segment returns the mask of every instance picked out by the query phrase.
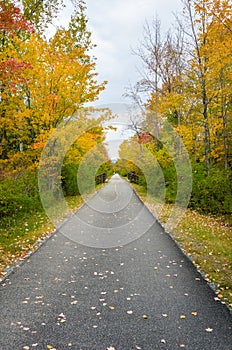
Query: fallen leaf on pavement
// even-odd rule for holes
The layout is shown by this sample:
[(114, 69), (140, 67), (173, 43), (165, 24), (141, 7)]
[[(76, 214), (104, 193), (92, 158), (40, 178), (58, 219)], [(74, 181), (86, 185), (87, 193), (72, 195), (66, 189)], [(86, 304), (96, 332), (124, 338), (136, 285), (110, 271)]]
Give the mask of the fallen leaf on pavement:
[(206, 332), (212, 332), (213, 330), (213, 329), (208, 327), (206, 330), (205, 328)]

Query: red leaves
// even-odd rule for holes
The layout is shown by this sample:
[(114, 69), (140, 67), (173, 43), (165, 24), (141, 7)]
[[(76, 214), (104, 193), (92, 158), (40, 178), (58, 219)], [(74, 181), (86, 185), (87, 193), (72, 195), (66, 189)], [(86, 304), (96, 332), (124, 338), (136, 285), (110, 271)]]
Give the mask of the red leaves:
[(0, 63), (0, 72), (6, 72), (10, 75), (12, 75), (16, 72), (18, 72), (29, 68), (32, 69), (32, 65), (23, 61), (19, 61), (13, 58), (10, 58), (5, 61)]
[(140, 134), (139, 137), (138, 143), (147, 143), (153, 140), (153, 139), (152, 135), (148, 134)]
[(26, 19), (24, 15), (21, 13), (20, 9), (13, 4), (7, 5), (6, 5), (4, 1), (0, 1), (0, 30), (2, 30), (12, 35), (16, 32), (21, 31), (19, 30), (24, 30), (30, 33), (33, 33), (34, 31), (32, 23)]
[[(14, 36), (20, 32), (20, 30), (24, 30), (29, 33), (33, 33), (34, 31), (32, 23), (30, 21), (26, 20), (25, 16), (21, 13), (20, 9), (13, 4), (6, 5), (4, 1), (0, 1), (0, 30), (4, 32), (3, 34), (3, 38), (10, 37)], [(16, 90), (16, 85), (25, 81), (25, 78), (23, 78), (22, 73), (25, 69), (33, 68), (31, 65), (23, 61), (18, 60), (14, 58), (8, 57), (6, 55), (6, 58), (0, 62), (0, 74), (2, 85), (4, 88), (8, 86), (12, 92)], [(6, 45), (4, 38), (2, 41), (2, 45)]]
[(15, 90), (17, 84), (24, 82), (25, 82), (26, 79), (22, 76), (23, 71), (27, 69), (33, 69), (32, 65), (24, 61), (19, 61), (13, 58), (10, 58), (5, 61), (1, 62), (0, 63), (0, 75), (2, 83), (5, 87), (7, 85), (11, 90)]

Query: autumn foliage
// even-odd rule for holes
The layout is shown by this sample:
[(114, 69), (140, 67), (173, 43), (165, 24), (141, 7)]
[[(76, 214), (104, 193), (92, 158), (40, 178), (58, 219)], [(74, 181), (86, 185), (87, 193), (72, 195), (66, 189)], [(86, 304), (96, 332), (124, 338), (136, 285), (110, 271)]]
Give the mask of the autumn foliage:
[[(47, 0), (44, 6), (34, 6), (34, 1), (23, 1), (20, 9), (14, 1), (0, 1), (0, 98), (1, 102), (0, 111), (0, 178), (4, 188), (4, 181), (8, 181), (9, 177), (15, 179), (23, 177), (29, 172), (34, 178), (38, 167), (41, 153), (50, 135), (61, 122), (69, 122), (73, 115), (78, 115), (78, 111), (84, 110), (85, 104), (98, 98), (99, 93), (104, 89), (105, 83), (99, 84), (96, 78), (95, 61), (88, 53), (91, 46), (90, 33), (87, 29), (87, 21), (85, 17), (85, 7), (83, 1), (78, 2), (75, 7), (73, 15), (67, 28), (58, 28), (50, 38), (46, 37), (44, 31), (59, 10), (59, 1), (53, 1)], [(72, 163), (76, 162), (77, 167), (83, 154), (100, 141), (99, 134), (103, 136), (101, 127), (97, 133), (93, 130), (88, 134), (84, 134), (78, 145), (74, 146), (69, 154), (69, 159), (73, 157)], [(74, 117), (72, 121), (74, 128), (88, 127), (88, 113), (80, 112), (78, 118)], [(5, 192), (1, 192), (0, 201), (6, 203)], [(7, 214), (7, 206), (4, 205), (1, 214)], [(65, 134), (60, 139), (65, 141)], [(26, 188), (24, 193), (28, 195)]]
[[(137, 138), (139, 143), (150, 149), (158, 159), (162, 159), (165, 147), (157, 141), (164, 121), (168, 121), (180, 136), (189, 154), (193, 169), (193, 190), (190, 205), (205, 212), (209, 211), (215, 214), (231, 214), (232, 209), (231, 174), (232, 162), (232, 92), (231, 88), (232, 78), (232, 17), (231, 10), (232, 2), (228, 0), (204, 1), (183, 0), (183, 11), (176, 25), (176, 31), (174, 28), (163, 35), (160, 30), (161, 26), (158, 19), (145, 27), (144, 40), (141, 47), (138, 51), (138, 55), (144, 64), (145, 70), (143, 77), (129, 94), (137, 101), (141, 100), (145, 90), (149, 96), (143, 106), (146, 116), (143, 123), (143, 128)], [(168, 163), (163, 168), (169, 179), (171, 178)], [(176, 143), (176, 154), (181, 154), (181, 145)], [(147, 134), (152, 131), (154, 139), (150, 139)]]
[(0, 1), (0, 27), (1, 31), (4, 31), (8, 33), (8, 35), (14, 36), (22, 30), (24, 30), (30, 33), (34, 33), (34, 28), (33, 23), (32, 23), (26, 19), (26, 18), (21, 12), (20, 8), (16, 7), (14, 3), (12, 3), (4, 1)]

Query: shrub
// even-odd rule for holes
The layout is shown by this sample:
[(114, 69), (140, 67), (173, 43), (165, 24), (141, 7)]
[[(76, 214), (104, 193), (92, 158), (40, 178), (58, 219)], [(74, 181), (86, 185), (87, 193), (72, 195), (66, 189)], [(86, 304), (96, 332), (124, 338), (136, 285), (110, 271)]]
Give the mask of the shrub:
[(193, 167), (193, 187), (191, 199), (190, 203), (190, 207), (194, 208), (203, 213), (209, 213), (217, 215), (231, 215), (232, 209), (232, 187), (231, 185), (232, 175), (231, 171), (227, 173), (224, 169), (212, 168), (210, 170), (210, 175), (206, 177), (204, 169), (201, 165), (195, 164)]
[(62, 185), (65, 197), (66, 196), (72, 196), (79, 195), (79, 191), (77, 183), (77, 179), (78, 165), (74, 163), (72, 163), (70, 164), (64, 165), (62, 168)]
[(9, 215), (13, 215), (19, 212), (27, 212), (33, 210), (35, 207), (37, 210), (42, 208), (39, 197), (37, 178), (35, 172), (28, 172), (20, 175), (16, 178), (12, 177), (2, 180), (0, 184), (0, 217)]

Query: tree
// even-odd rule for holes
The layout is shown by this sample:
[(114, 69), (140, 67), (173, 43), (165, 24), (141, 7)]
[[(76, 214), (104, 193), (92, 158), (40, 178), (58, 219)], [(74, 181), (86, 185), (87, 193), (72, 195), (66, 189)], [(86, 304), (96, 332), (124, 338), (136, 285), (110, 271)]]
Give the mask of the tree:
[(70, 21), (69, 28), (71, 38), (75, 40), (76, 44), (74, 44), (78, 47), (84, 48), (87, 52), (96, 45), (92, 44), (91, 37), (91, 32), (87, 29), (88, 21), (85, 14), (86, 8), (85, 2), (82, 0), (72, 0), (72, 2), (74, 6), (74, 12), (72, 16)]
[(200, 5), (201, 6), (195, 7), (196, 18), (194, 18), (193, 11), (193, 6), (196, 4), (190, 0), (186, 0), (185, 4), (188, 14), (192, 33), (192, 37), (195, 48), (195, 62), (193, 59), (193, 68), (196, 72), (196, 78), (199, 83), (198, 87), (200, 91), (201, 95), (202, 104), (203, 110), (202, 112), (203, 116), (204, 140), (205, 160), (205, 165), (207, 174), (209, 175), (210, 169), (210, 135), (209, 124), (208, 107), (210, 100), (208, 93), (207, 84), (207, 74), (208, 66), (207, 68), (208, 57), (206, 56), (205, 49), (207, 42), (207, 28), (210, 24), (211, 18), (207, 17), (205, 11), (201, 9), (205, 7), (205, 0), (201, 0)]
[[(3, 78), (5, 73), (7, 82), (4, 87), (4, 102), (2, 106), (5, 115), (4, 129), (2, 133), (7, 141), (7, 145), (3, 143), (3, 158), (5, 159), (20, 151), (33, 150), (37, 152), (41, 151), (48, 137), (52, 131), (62, 120), (71, 116), (86, 103), (95, 100), (104, 88), (105, 83), (98, 84), (96, 80), (95, 63), (87, 51), (91, 45), (90, 38), (84, 19), (84, 12), (83, 1), (80, 11), (82, 20), (85, 24), (79, 27), (80, 18), (73, 16), (67, 29), (59, 28), (49, 42), (36, 33), (28, 35), (24, 41), (20, 36), (14, 35), (14, 42), (9, 42), (4, 48), (3, 53), (4, 57), (9, 55), (12, 69), (6, 69), (7, 60), (0, 66)], [(13, 79), (8, 79), (10, 73)], [(81, 37), (83, 42), (78, 42)], [(19, 63), (13, 65), (14, 61)]]
[[(23, 76), (25, 71), (32, 68), (31, 64), (19, 57), (18, 58), (17, 45), (18, 40), (26, 40), (33, 31), (32, 23), (26, 20), (25, 16), (21, 13), (20, 9), (14, 5), (11, 1), (0, 1), (0, 45), (1, 49), (0, 58), (0, 94), (1, 104), (0, 115), (1, 119), (0, 138), (0, 158), (4, 159), (8, 158), (9, 144), (7, 132), (9, 121), (9, 116), (12, 112), (11, 101), (15, 101), (15, 96), (17, 91), (17, 87), (25, 82)], [(14, 129), (14, 123), (10, 123)]]
[[(193, 57), (190, 61), (191, 72), (195, 72), (194, 84), (193, 89), (200, 92), (202, 108), (204, 135), (205, 165), (207, 174), (209, 175), (210, 167), (210, 160), (219, 160), (224, 152), (224, 167), (228, 168), (229, 157), (228, 142), (228, 137), (229, 133), (228, 126), (228, 109), (230, 98), (228, 93), (226, 80), (231, 81), (229, 68), (231, 65), (231, 13), (231, 1), (223, 0), (212, 2), (208, 0), (203, 0), (199, 2), (189, 0), (184, 2), (187, 9), (188, 15), (190, 22), (192, 37), (194, 45)], [(220, 117), (217, 116), (221, 108)], [(223, 147), (221, 141), (223, 138)]]
[[(178, 20), (178, 28), (176, 32), (168, 33), (164, 36), (159, 35), (159, 26), (150, 26), (146, 33), (139, 55), (145, 67), (145, 73), (142, 79), (137, 84), (132, 96), (138, 101), (144, 91), (148, 92), (148, 98), (143, 103), (146, 109), (142, 126), (139, 130), (140, 136), (147, 136), (155, 122), (157, 109), (160, 124), (159, 139), (162, 135), (163, 126), (167, 120), (179, 134), (188, 151), (194, 170), (193, 174), (194, 182), (191, 204), (196, 208), (200, 207), (214, 213), (218, 211), (228, 213), (232, 195), (230, 185), (231, 177), (232, 103), (231, 87), (232, 77), (231, 73), (232, 61), (232, 33), (231, 0), (203, 0), (199, 1), (189, 0), (184, 0), (183, 17)], [(169, 139), (163, 139), (164, 148), (157, 149), (154, 140), (143, 137), (142, 144), (153, 151), (157, 158), (168, 157), (163, 151)], [(173, 141), (174, 153), (178, 152), (181, 160), (181, 140), (177, 137), (178, 144)], [(163, 170), (171, 179), (173, 170), (168, 163), (163, 162), (164, 166)], [(221, 196), (221, 187), (228, 189)], [(157, 85), (156, 73), (158, 73), (158, 90)], [(221, 201), (224, 195), (225, 201)]]
[(64, 7), (64, 3), (63, 0), (22, 0), (22, 10), (24, 15), (27, 19), (28, 20), (33, 23), (35, 27), (38, 32), (43, 33), (44, 31), (57, 15), (62, 8)]
[(144, 65), (144, 70), (142, 73), (142, 78), (136, 85), (136, 89), (131, 89), (129, 94), (135, 101), (139, 101), (140, 99), (138, 95), (140, 94), (148, 93), (148, 99), (144, 104), (152, 116), (150, 119), (147, 113), (147, 121), (149, 118), (150, 129), (153, 123), (154, 136), (158, 141), (159, 135), (159, 125), (162, 120), (162, 115), (164, 114), (176, 119), (179, 126), (181, 118), (181, 109), (183, 102), (183, 80), (184, 72), (183, 49), (183, 34), (180, 27), (178, 27), (174, 36), (169, 30), (162, 38), (161, 31), (161, 24), (157, 17), (151, 25), (147, 24), (144, 30), (144, 39), (140, 47), (136, 53), (141, 59)]

